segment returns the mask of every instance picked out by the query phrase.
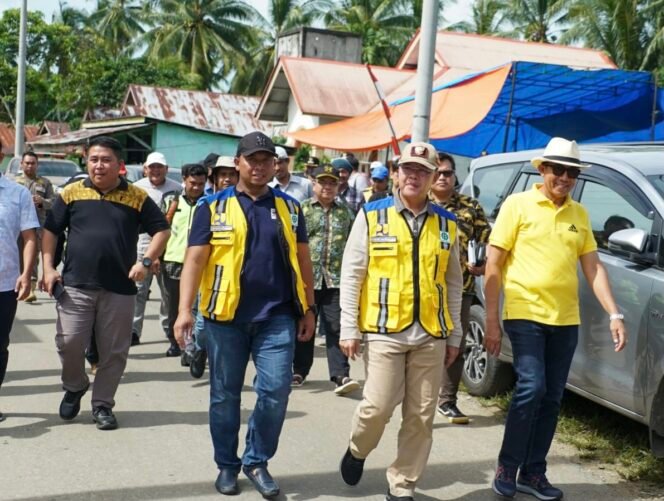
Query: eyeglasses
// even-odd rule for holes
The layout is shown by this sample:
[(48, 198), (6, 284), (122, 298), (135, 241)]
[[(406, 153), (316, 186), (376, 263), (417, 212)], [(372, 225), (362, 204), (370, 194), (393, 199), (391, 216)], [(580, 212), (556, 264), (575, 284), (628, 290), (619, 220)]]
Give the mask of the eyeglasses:
[(422, 177), (432, 174), (431, 170), (403, 165), (399, 166), (402, 171), (404, 175), (409, 176), (413, 175), (415, 176)]
[(448, 178), (452, 177), (455, 173), (455, 171), (451, 170), (437, 170), (436, 173), (437, 177), (438, 176), (442, 175), (443, 177)]
[(579, 177), (581, 170), (575, 167), (567, 167), (559, 164), (549, 163), (543, 163), (544, 166), (549, 167), (554, 175), (558, 177), (562, 177), (564, 173), (567, 173), (568, 178), (572, 179), (576, 179)]

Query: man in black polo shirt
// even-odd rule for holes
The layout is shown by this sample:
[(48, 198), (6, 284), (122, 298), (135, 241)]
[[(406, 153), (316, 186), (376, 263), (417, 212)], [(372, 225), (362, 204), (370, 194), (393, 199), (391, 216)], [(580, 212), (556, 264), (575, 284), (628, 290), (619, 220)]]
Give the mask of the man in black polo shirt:
[[(117, 422), (113, 412), (114, 396), (125, 367), (131, 340), (131, 328), (136, 290), (135, 282), (143, 279), (148, 269), (155, 266), (164, 249), (170, 234), (168, 223), (158, 207), (144, 191), (129, 184), (119, 176), (122, 148), (120, 143), (112, 138), (102, 136), (92, 140), (89, 145), (87, 162), (89, 177), (66, 186), (53, 205), (45, 223), (42, 248), (44, 267), (43, 285), (57, 300), (56, 346), (62, 363), (62, 379), (65, 392), (59, 411), (61, 419), (71, 420), (79, 413), (81, 399), (90, 385), (84, 366), (85, 349), (90, 343), (94, 328), (99, 356), (92, 397), (93, 418), (100, 430), (117, 429)], [(62, 277), (54, 268), (54, 259), (57, 237), (67, 229), (68, 233), (65, 263)], [(136, 263), (136, 250), (139, 228), (151, 235), (152, 239), (141, 263)]]
[[(306, 342), (314, 333), (314, 313), (313, 274), (304, 219), (298, 202), (289, 195), (267, 186), (275, 171), (275, 147), (270, 138), (258, 131), (242, 137), (234, 160), (240, 179), (236, 187), (226, 189), (202, 200), (195, 211), (181, 279), (179, 313), (174, 329), (177, 341), (183, 346), (193, 327), (191, 307), (200, 284), (200, 310), (204, 317), (210, 373), (210, 429), (219, 473), (215, 486), (220, 493), (230, 495), (238, 492), (237, 478), (240, 468), (264, 497), (275, 497), (280, 489), (267, 470), (268, 461), (274, 456), (285, 417), (290, 389), (295, 339)], [(238, 439), (241, 412), (240, 401), (249, 356), (255, 362), (256, 376), (253, 386), (257, 394), (257, 401), (248, 423), (245, 449), (242, 458), (238, 458)]]

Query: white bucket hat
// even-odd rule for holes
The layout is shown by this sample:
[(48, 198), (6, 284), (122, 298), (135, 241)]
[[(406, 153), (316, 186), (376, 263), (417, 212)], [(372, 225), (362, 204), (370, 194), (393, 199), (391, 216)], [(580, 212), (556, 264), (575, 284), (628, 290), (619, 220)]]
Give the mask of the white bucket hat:
[(549, 142), (541, 156), (536, 157), (531, 160), (532, 165), (537, 168), (542, 162), (549, 162), (579, 168), (586, 168), (590, 165), (581, 163), (579, 150), (576, 141), (570, 141), (560, 137), (554, 137)]

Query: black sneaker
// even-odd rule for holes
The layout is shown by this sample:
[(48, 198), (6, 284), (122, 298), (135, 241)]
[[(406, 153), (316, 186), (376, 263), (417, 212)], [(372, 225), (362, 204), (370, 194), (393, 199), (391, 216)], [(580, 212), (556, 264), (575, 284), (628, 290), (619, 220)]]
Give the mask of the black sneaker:
[(352, 454), (349, 447), (341, 460), (340, 467), (340, 471), (343, 481), (350, 486), (354, 486), (358, 484), (362, 476), (365, 460), (356, 458)]
[(530, 494), (543, 501), (555, 501), (563, 498), (563, 492), (550, 484), (545, 474), (528, 474), (520, 473), (516, 482), (516, 489), (520, 492)]
[(207, 360), (207, 354), (206, 350), (198, 350), (194, 352), (190, 365), (190, 375), (194, 378), (198, 379), (202, 377), (205, 371), (206, 364)]
[(437, 409), (438, 413), (448, 418), (448, 422), (455, 424), (469, 424), (469, 418), (458, 409), (457, 404), (453, 402), (451, 403), (444, 403), (438, 406)]
[(89, 383), (84, 389), (74, 392), (66, 390), (60, 405), (59, 412), (60, 417), (64, 420), (72, 420), (80, 413), (80, 401), (89, 388)]
[(170, 346), (166, 352), (166, 357), (180, 357), (182, 352), (181, 348), (176, 343), (172, 342)]
[(132, 336), (131, 345), (132, 346), (140, 345), (141, 343), (140, 338), (136, 332), (132, 332)]
[(343, 377), (339, 376), (335, 378), (336, 387), (334, 390), (335, 394), (341, 396), (356, 390), (360, 388), (360, 384), (356, 381), (347, 376)]
[(4, 421), (6, 419), (2, 412), (0, 412), (0, 422)]
[(412, 496), (399, 496), (393, 495), (388, 489), (388, 492), (386, 496), (385, 501), (414, 501), (414, 497)]
[(96, 427), (100, 430), (113, 430), (117, 428), (118, 424), (116, 419), (111, 409), (105, 406), (94, 407), (92, 412), (93, 420), (96, 424)]
[(183, 350), (180, 358), (180, 362), (182, 367), (190, 367), (191, 362), (192, 358), (192, 353), (186, 350)]

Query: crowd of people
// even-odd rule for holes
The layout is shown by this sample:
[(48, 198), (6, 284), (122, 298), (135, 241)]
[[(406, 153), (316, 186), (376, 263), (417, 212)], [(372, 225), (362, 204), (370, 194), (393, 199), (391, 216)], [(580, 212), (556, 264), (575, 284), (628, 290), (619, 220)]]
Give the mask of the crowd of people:
[[(144, 178), (132, 185), (123, 178), (123, 148), (113, 137), (92, 138), (87, 149), (87, 176), (71, 180), (57, 196), (49, 182), (38, 175), (38, 155), (25, 153), (18, 183), (0, 178), (0, 386), (7, 368), (9, 338), (18, 300), (33, 301), (38, 286), (56, 299), (56, 349), (61, 361), (64, 394), (58, 413), (63, 420), (75, 419), (90, 382), (84, 359), (93, 364), (92, 417), (101, 431), (118, 428), (114, 398), (132, 345), (140, 344), (146, 303), (154, 277), (161, 291), (160, 324), (169, 344), (166, 357), (178, 357), (194, 378), (201, 378), (208, 364), (210, 381), (210, 429), (218, 475), (214, 486), (222, 495), (236, 495), (241, 471), (266, 499), (281, 492), (267, 466), (276, 453), (291, 391), (307, 382), (314, 360), (315, 331), (325, 339), (330, 389), (342, 396), (358, 390), (361, 383), (351, 377), (349, 360), (362, 356), (365, 367), (362, 398), (352, 418), (348, 446), (340, 462), (341, 479), (350, 486), (360, 483), (366, 459), (376, 447), (397, 405), (402, 407), (396, 458), (387, 471), (387, 501), (410, 501), (428, 460), (436, 411), (455, 425), (471, 421), (456, 404), (476, 277), (486, 274), (487, 350), (497, 356), (500, 346), (498, 294), (505, 293), (504, 327), (513, 345), (517, 383), (492, 488), (499, 495), (512, 498), (518, 489), (543, 500), (562, 499), (562, 492), (547, 481), (545, 459), (554, 433), (563, 389), (578, 334), (577, 260), (605, 310), (611, 314), (611, 331), (617, 352), (625, 346), (626, 334), (583, 207), (568, 197), (583, 165), (574, 142), (556, 138), (533, 163), (544, 179), (531, 192), (506, 199), (493, 232), (478, 201), (458, 192), (455, 159), (426, 143), (412, 142), (388, 165), (375, 161), (365, 176), (354, 154), (327, 161), (310, 158), (303, 177), (292, 173), (288, 152), (259, 131), (241, 137), (234, 157), (210, 154), (202, 161), (181, 166), (182, 183), (167, 179), (168, 161), (161, 152), (150, 153), (144, 165)], [(240, 400), (249, 358), (254, 362), (256, 403), (248, 421), (244, 451), (239, 455)], [(544, 279), (528, 271), (544, 260), (551, 266)], [(560, 240), (555, 257), (540, 237)], [(43, 273), (38, 285), (37, 254), (41, 248)], [(490, 244), (487, 265), (476, 250)], [(572, 221), (573, 235), (560, 229)], [(58, 266), (63, 245), (63, 266)]]

